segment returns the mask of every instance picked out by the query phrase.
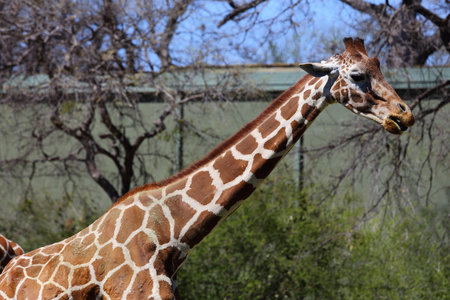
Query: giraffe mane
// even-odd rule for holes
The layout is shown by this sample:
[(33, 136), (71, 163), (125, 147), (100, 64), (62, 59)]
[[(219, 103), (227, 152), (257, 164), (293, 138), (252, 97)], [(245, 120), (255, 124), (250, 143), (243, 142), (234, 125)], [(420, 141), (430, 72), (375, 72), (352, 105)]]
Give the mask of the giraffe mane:
[(190, 174), (194, 171), (208, 163), (222, 153), (228, 148), (256, 128), (258, 124), (268, 116), (275, 112), (291, 95), (297, 92), (303, 84), (311, 80), (312, 76), (308, 74), (302, 78), (293, 86), (280, 95), (264, 110), (253, 120), (248, 123), (242, 128), (230, 137), (210, 151), (207, 155), (189, 166), (178, 173), (160, 181), (150, 183), (134, 188), (118, 199), (117, 204), (133, 195), (142, 191), (153, 190), (166, 186)]

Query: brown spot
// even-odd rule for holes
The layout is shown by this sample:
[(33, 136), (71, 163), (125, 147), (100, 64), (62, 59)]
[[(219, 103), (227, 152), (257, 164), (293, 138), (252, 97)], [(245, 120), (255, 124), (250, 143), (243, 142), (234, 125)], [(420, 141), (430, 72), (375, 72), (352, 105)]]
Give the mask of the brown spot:
[(101, 248), (99, 252), (98, 257), (92, 264), (95, 271), (95, 279), (98, 281), (102, 281), (109, 271), (115, 268), (123, 263), (125, 259), (123, 254), (122, 249), (118, 248), (113, 249), (112, 244), (108, 244)]
[(244, 181), (241, 181), (240, 183), (234, 186), (229, 188), (223, 192), (217, 202), (217, 204), (221, 205), (222, 206), (226, 209), (228, 210), (232, 208), (235, 204), (243, 200), (244, 200), (250, 196), (256, 188), (252, 185)]
[[(16, 288), (17, 286), (25, 276), (23, 268), (18, 267), (14, 266), (16, 267), (11, 268), (5, 276), (9, 276), (7, 278), (3, 277), (7, 280), (0, 281), (0, 290), (6, 294), (8, 298), (14, 299), (12, 298), (17, 299), (17, 296), (24, 295), (19, 293), (16, 294)], [(21, 289), (21, 290), (17, 292), (26, 292)], [(2, 275), (5, 274), (4, 272)], [(24, 299), (26, 299), (25, 296)]]
[(285, 104), (285, 105), (281, 107), (280, 112), (281, 110), (281, 115), (283, 118), (287, 120), (291, 118), (296, 112), (298, 108), (299, 101), (299, 97), (297, 96), (292, 98)]
[(293, 132), (296, 130), (299, 124), (299, 122), (298, 122), (295, 120), (291, 122), (291, 125), (290, 123)]
[(315, 119), (315, 118), (320, 112), (320, 110), (315, 107), (308, 105), (310, 104), (305, 103), (302, 107), (301, 112), (304, 118), (308, 121)]
[(124, 210), (120, 224), (120, 229), (116, 238), (116, 241), (122, 245), (130, 235), (141, 227), (144, 218), (145, 212), (136, 206), (132, 206)]
[(230, 182), (239, 176), (243, 174), (248, 164), (247, 161), (235, 159), (232, 154), (231, 151), (227, 151), (223, 157), (218, 157), (212, 166), (219, 171), (220, 176), (224, 184)]
[(308, 85), (312, 86), (313, 85), (319, 80), (319, 77), (313, 77), (313, 79), (312, 80), (308, 82)]
[(164, 274), (169, 275), (169, 276), (175, 272), (177, 267), (178, 267), (179, 259), (181, 252), (177, 249), (173, 247), (170, 247), (159, 251), (158, 256), (154, 264), (154, 267), (158, 275)]
[[(298, 94), (301, 94), (304, 90), (306, 85), (305, 85), (301, 86), (302, 87), (298, 90)], [(297, 85), (299, 83), (298, 81)]]
[(50, 260), (46, 263), (41, 272), (38, 278), (41, 282), (47, 282), (52, 276), (57, 269), (59, 265), (60, 261), (59, 256), (58, 254), (57, 256), (55, 256)]
[(316, 89), (316, 90), (320, 88), (322, 84), (322, 81), (318, 81), (315, 86), (314, 88)]
[(313, 101), (314, 100), (318, 100), (322, 95), (322, 93), (320, 92), (318, 92), (316, 93), (312, 96)]
[(162, 299), (174, 299), (172, 285), (165, 281), (159, 281), (159, 286), (160, 286), (159, 290), (161, 298)]
[(154, 254), (156, 250), (156, 246), (149, 236), (143, 232), (141, 232), (132, 238), (132, 239), (126, 246), (129, 252), (131, 260), (135, 263), (137, 267), (142, 267), (149, 263), (150, 260)]
[(332, 90), (335, 91), (340, 89), (341, 88), (341, 84), (342, 80), (340, 80), (336, 81), (333, 85)]
[(177, 195), (168, 199), (165, 203), (169, 208), (173, 215), (176, 215), (174, 227), (174, 237), (177, 238), (179, 237), (181, 231), (188, 221), (195, 215), (196, 211), (190, 206), (186, 203), (182, 201), (181, 195)]
[(159, 243), (164, 244), (170, 241), (170, 225), (169, 221), (164, 214), (162, 207), (158, 205), (158, 206), (153, 207), (149, 212), (148, 224), (145, 226), (153, 230), (157, 237), (158, 241), (153, 241)]
[(166, 195), (173, 193), (174, 191), (183, 190), (185, 187), (187, 182), (187, 178), (185, 178), (177, 181), (169, 185), (166, 189)]
[(96, 299), (100, 292), (100, 289), (98, 285), (93, 283), (86, 287), (81, 289), (81, 290), (72, 291), (71, 294), (71, 299)]
[(33, 257), (38, 250), (39, 252), (39, 248), (35, 250), (25, 254), (12, 263), (13, 264), (15, 268), (20, 267), (21, 267), (25, 268), (31, 264), (32, 264), (32, 255)]
[(59, 253), (64, 246), (63, 244), (59, 243), (57, 244), (55, 244), (44, 247), (41, 251), (41, 253), (46, 254), (50, 254)]
[(276, 135), (264, 143), (264, 149), (271, 150), (277, 153), (278, 152), (285, 150), (287, 146), (287, 143), (286, 132), (284, 128), (281, 128)]
[(41, 253), (37, 253), (32, 257), (31, 264), (34, 265), (43, 264), (47, 263), (47, 261), (52, 257), (49, 255), (42, 255)]
[(102, 244), (109, 242), (112, 238), (113, 237), (116, 224), (116, 220), (118, 219), (121, 212), (119, 209), (114, 208), (108, 212), (107, 213), (104, 217), (98, 229), (101, 232), (99, 236), (98, 241), (101, 245)]
[(257, 148), (258, 146), (258, 144), (253, 136), (249, 135), (248, 134), (245, 138), (236, 145), (236, 149), (241, 153), (245, 155), (253, 153)]
[(191, 248), (198, 244), (204, 237), (210, 233), (213, 228), (217, 225), (221, 218), (213, 213), (207, 211), (203, 211), (200, 215), (196, 221), (186, 233), (181, 240), (181, 242), (187, 243)]
[(62, 252), (63, 257), (65, 262), (75, 265), (87, 263), (92, 259), (95, 254), (97, 249), (95, 245), (91, 244), (92, 245), (85, 245), (81, 239), (76, 239), (71, 242)]
[(39, 274), (42, 268), (42, 266), (33, 266), (33, 265), (25, 269), (25, 272), (28, 277), (36, 278)]
[(305, 99), (309, 98), (310, 94), (311, 94), (311, 90), (307, 90), (305, 91), (304, 91), (303, 95), (303, 99)]
[(9, 248), (8, 247), (8, 244), (5, 238), (1, 238), (3, 239), (0, 239), (0, 246), (5, 249)]
[(72, 279), (71, 285), (74, 286), (83, 285), (89, 283), (89, 282), (91, 279), (91, 275), (89, 269), (89, 267), (78, 267), (74, 269)]
[(270, 134), (280, 126), (280, 123), (275, 119), (276, 115), (274, 114), (271, 115), (271, 116), (260, 125), (258, 129), (262, 136), (264, 138), (268, 136)]
[(208, 171), (201, 171), (193, 176), (192, 181), (190, 188), (187, 192), (187, 195), (200, 203), (204, 205), (210, 203), (214, 196), (216, 189), (212, 184), (212, 179)]
[(139, 201), (143, 206), (148, 207), (154, 202), (153, 199), (148, 196), (148, 193), (141, 193), (143, 194), (139, 195)]
[(68, 280), (70, 272), (70, 268), (64, 265), (60, 265), (57, 270), (53, 279), (56, 283), (67, 289), (69, 285), (68, 284)]
[[(162, 188), (156, 188), (158, 189), (153, 189), (150, 191), (147, 192), (151, 193), (152, 197), (157, 199), (161, 199), (162, 197)], [(145, 186), (144, 187), (145, 189)]]
[(140, 271), (136, 276), (131, 288), (131, 293), (128, 294), (127, 299), (133, 300), (140, 299), (147, 299), (152, 293), (153, 285), (153, 281), (149, 273), (149, 271), (145, 270), (147, 271)]
[(132, 277), (133, 272), (130, 266), (124, 265), (119, 269), (112, 274), (106, 281), (103, 286), (104, 292), (113, 299), (121, 299), (124, 292), (131, 280), (131, 275)]
[(21, 285), (17, 295), (15, 295), (16, 300), (17, 299), (38, 299), (41, 286), (36, 280), (30, 279), (25, 279)]
[(252, 167), (252, 172), (256, 178), (261, 179), (266, 178), (274, 168), (281, 158), (281, 157), (282, 156), (266, 160), (260, 155), (262, 154), (257, 154), (254, 159)]
[(296, 121), (292, 121), (291, 124), (293, 135), (293, 141), (297, 141), (305, 131), (307, 127), (303, 124), (305, 123), (299, 123)]
[[(43, 285), (42, 299), (53, 299), (60, 295), (62, 292), (63, 294), (63, 290), (51, 283), (45, 283), (44, 287)], [(67, 295), (66, 297), (60, 298), (61, 299), (68, 299)]]
[(84, 237), (82, 241), (84, 245), (89, 245), (93, 244), (96, 238), (95, 234), (93, 233), (90, 234)]

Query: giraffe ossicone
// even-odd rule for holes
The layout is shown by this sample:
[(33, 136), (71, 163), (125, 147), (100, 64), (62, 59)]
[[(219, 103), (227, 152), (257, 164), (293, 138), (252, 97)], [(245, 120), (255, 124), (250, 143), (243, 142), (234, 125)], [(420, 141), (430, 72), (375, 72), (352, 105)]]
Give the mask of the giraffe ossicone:
[(102, 216), (91, 225), (77, 234), (60, 242), (34, 250), (12, 260), (0, 276), (0, 299), (89, 299), (93, 298), (112, 299), (180, 299), (176, 282), (176, 272), (192, 249), (251, 194), (262, 180), (268, 175), (325, 107), (333, 103), (340, 103), (355, 113), (379, 123), (389, 132), (399, 134), (414, 124), (414, 118), (410, 110), (383, 77), (378, 59), (369, 57), (361, 39), (345, 38), (344, 42), (346, 49), (342, 54), (333, 56), (327, 62), (299, 65), (308, 73), (293, 86), (278, 97), (257, 117), (203, 158), (178, 174), (160, 182), (145, 185), (127, 193)]

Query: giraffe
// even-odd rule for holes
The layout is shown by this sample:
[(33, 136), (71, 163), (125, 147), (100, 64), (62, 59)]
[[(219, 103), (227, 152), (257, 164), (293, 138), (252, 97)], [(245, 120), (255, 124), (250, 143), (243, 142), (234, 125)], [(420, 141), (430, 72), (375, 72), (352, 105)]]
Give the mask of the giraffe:
[(414, 118), (410, 110), (382, 76), (379, 59), (368, 56), (362, 39), (344, 38), (345, 51), (323, 62), (301, 64), (300, 67), (308, 73), (293, 86), (278, 97), (258, 116), (204, 157), (183, 171), (162, 181), (138, 187), (124, 195), (103, 215), (92, 224), (75, 235), (57, 243), (40, 248), (16, 258), (9, 264), (0, 277), (0, 299), (180, 299), (176, 278), (177, 271), (194, 247), (247, 198), (285, 155), (324, 108), (333, 103), (340, 103), (356, 114), (370, 119), (380, 124), (390, 133), (400, 134), (414, 124)]
[(1, 274), (4, 268), (8, 263), (11, 259), (24, 253), (23, 249), (17, 244), (14, 242), (8, 239), (1, 234), (0, 235), (0, 272)]

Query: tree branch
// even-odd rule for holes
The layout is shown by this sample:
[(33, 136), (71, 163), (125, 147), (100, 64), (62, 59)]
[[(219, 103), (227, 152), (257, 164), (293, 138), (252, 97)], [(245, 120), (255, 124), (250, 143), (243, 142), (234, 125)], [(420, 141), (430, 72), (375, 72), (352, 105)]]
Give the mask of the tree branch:
[(450, 14), (447, 15), (445, 19), (442, 18), (437, 15), (419, 4), (413, 4), (415, 5), (408, 6), (408, 8), (420, 14), (428, 20), (430, 21), (438, 27), (443, 44), (447, 51), (450, 53)]
[(62, 121), (59, 112), (59, 105), (55, 107), (50, 118), (51, 122), (56, 128), (77, 139), (83, 147), (86, 153), (84, 160), (83, 160), (91, 177), (107, 194), (110, 198), (112, 202), (116, 202), (119, 198), (119, 194), (115, 188), (101, 173), (97, 167), (95, 160), (96, 153), (100, 149), (102, 149), (95, 141), (87, 129), (89, 128), (89, 124), (92, 122), (94, 113), (92, 103), (91, 106), (91, 110), (88, 117), (79, 128), (71, 128)]
[(413, 110), (420, 102), (422, 100), (427, 98), (437, 91), (442, 89), (449, 85), (450, 85), (450, 80), (447, 80), (443, 82), (439, 84), (438, 84), (432, 88), (428, 89), (416, 97), (414, 101), (410, 106), (410, 109)]
[(359, 0), (342, 0), (340, 1), (350, 6), (354, 9), (359, 11), (363, 13), (366, 13), (377, 19), (381, 16), (386, 17), (386, 9), (389, 5), (388, 3), (386, 4), (378, 4), (378, 5), (366, 2), (367, 1)]
[(247, 11), (258, 6), (260, 4), (269, 0), (253, 0), (253, 1), (246, 3), (243, 4), (238, 6), (233, 2), (228, 1), (230, 5), (233, 9), (229, 14), (225, 16), (218, 26), (219, 28), (229, 21), (234, 19), (238, 16)]
[[(181, 0), (176, 2), (172, 9), (171, 9), (169, 13), (167, 22), (164, 31), (158, 39), (159, 42), (156, 46), (154, 43), (153, 47), (155, 52), (158, 56), (161, 62), (161, 69), (163, 70), (169, 67), (172, 63), (172, 58), (170, 54), (169, 46), (172, 41), (174, 35), (177, 28), (179, 24), (179, 20), (183, 15), (186, 11), (188, 7), (194, 0)], [(154, 28), (150, 29), (154, 32)], [(154, 25), (157, 26), (158, 24)]]

